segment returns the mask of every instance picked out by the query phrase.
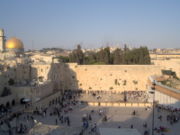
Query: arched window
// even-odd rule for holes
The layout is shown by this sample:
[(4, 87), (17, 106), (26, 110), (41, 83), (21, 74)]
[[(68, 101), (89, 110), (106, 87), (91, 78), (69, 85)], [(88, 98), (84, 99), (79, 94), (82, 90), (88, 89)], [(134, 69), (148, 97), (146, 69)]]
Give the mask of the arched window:
[(15, 100), (13, 98), (12, 102), (12, 106), (16, 105), (15, 104)]
[(8, 101), (6, 104), (7, 109), (8, 108), (10, 107), (10, 103)]

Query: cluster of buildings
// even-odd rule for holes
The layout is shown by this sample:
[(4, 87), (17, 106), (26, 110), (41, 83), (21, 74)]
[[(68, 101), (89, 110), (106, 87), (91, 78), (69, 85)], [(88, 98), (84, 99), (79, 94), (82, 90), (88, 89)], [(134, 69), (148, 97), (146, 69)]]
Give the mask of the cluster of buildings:
[[(56, 88), (54, 82), (51, 80), (57, 80), (56, 75), (56, 73), (53, 77), (53, 72), (50, 70), (55, 71), (51, 68), (53, 67), (55, 68), (56, 63), (55, 65), (56, 60), (53, 59), (54, 55), (45, 54), (41, 54), (33, 52), (24, 52), (24, 46), (23, 42), (19, 39), (15, 37), (10, 38), (7, 40), (5, 39), (5, 35), (3, 30), (0, 30), (0, 107), (4, 106), (8, 107), (14, 105), (18, 103), (19, 104), (22, 100), (29, 101), (32, 103), (37, 101), (44, 97), (45, 97), (53, 93), (55, 89), (56, 89), (56, 92), (59, 88), (56, 84)], [(54, 63), (54, 66), (51, 65)]]
[[(17, 104), (21, 103), (22, 100), (27, 101), (33, 104), (43, 99), (51, 97), (53, 98), (60, 98), (62, 91), (68, 89), (73, 89), (71, 90), (81, 89), (85, 91), (91, 91), (95, 90), (106, 91), (118, 92), (134, 90), (136, 91), (140, 90), (147, 91), (149, 87), (147, 82), (149, 77), (153, 75), (161, 75), (161, 70), (170, 68), (177, 73), (177, 76), (180, 77), (180, 66), (178, 63), (179, 59), (173, 60), (166, 59), (162, 62), (161, 60), (153, 59), (154, 65), (88, 65), (78, 65), (75, 63), (71, 63), (65, 64), (58, 61), (56, 53), (58, 53), (53, 50), (39, 51), (24, 51), (24, 46), (23, 42), (19, 39), (14, 37), (9, 39), (6, 42), (4, 31), (0, 29), (0, 107), (4, 106), (8, 107)], [(177, 102), (180, 100), (180, 96), (174, 100), (169, 101), (169, 103), (173, 102)], [(173, 64), (169, 65), (170, 61)]]
[(180, 54), (180, 49), (176, 48), (175, 50), (175, 48), (171, 48), (167, 49), (168, 48), (164, 49), (166, 48), (163, 49), (158, 48), (151, 50), (150, 53), (161, 54), (175, 54), (173, 55), (178, 54)]

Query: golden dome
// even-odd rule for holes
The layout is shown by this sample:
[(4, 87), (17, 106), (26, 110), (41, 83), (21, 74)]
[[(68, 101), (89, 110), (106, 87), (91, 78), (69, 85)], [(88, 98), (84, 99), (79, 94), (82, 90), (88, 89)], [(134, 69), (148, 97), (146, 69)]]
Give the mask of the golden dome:
[(5, 45), (6, 49), (23, 49), (24, 47), (22, 41), (14, 37), (10, 38), (10, 39), (6, 41), (6, 47)]

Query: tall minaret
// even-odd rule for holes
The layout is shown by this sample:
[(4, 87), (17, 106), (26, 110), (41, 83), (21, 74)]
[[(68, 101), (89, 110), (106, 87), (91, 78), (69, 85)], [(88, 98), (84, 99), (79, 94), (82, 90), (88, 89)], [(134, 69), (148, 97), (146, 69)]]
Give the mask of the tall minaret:
[(0, 52), (3, 52), (5, 47), (4, 46), (5, 42), (4, 31), (3, 29), (0, 29)]

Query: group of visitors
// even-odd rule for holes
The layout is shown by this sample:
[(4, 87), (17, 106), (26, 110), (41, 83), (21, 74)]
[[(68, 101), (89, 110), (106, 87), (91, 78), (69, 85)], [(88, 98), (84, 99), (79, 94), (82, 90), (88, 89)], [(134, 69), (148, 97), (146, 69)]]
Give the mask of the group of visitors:
[(121, 93), (125, 94), (124, 95), (126, 102), (147, 102), (148, 100), (148, 96), (146, 92), (144, 91), (126, 91)]
[(3, 105), (1, 105), (0, 108), (0, 118), (2, 118), (7, 115), (11, 113), (11, 108), (10, 107), (6, 107)]
[[(1, 119), (0, 125), (1, 127), (5, 127), (7, 128), (6, 131), (8, 131), (9, 135), (13, 135), (14, 130), (15, 132), (20, 134), (24, 134), (28, 132), (28, 127), (32, 127), (33, 127), (34, 123), (34, 117), (31, 115), (27, 115), (25, 116), (23, 112), (17, 112), (13, 114), (8, 116), (6, 119), (2, 120)], [(15, 125), (12, 124), (13, 121), (15, 121)], [(27, 125), (28, 122), (28, 126)]]
[[(73, 121), (70, 114), (71, 114), (74, 109), (79, 103), (78, 99), (84, 94), (82, 91), (78, 90), (78, 91), (67, 90), (63, 92), (62, 98), (56, 99), (50, 102), (48, 106), (40, 107), (36, 107), (33, 111), (33, 113), (27, 114), (29, 113), (20, 112), (15, 114), (7, 119), (3, 120), (0, 121), (0, 126), (4, 124), (8, 127), (8, 129), (9, 135), (13, 135), (13, 131), (15, 128), (16, 133), (21, 134), (26, 134), (29, 130), (29, 129), (34, 127), (37, 122), (34, 118), (39, 118), (43, 120), (49, 118), (51, 119), (54, 125), (61, 125), (65, 126), (70, 127), (73, 125)], [(101, 122), (106, 122), (110, 119), (106, 113), (106, 111), (99, 107), (98, 110), (92, 110), (82, 116), (82, 121), (79, 119), (82, 123), (82, 125), (81, 129), (77, 135), (83, 135), (88, 132), (90, 134), (95, 134), (98, 132), (97, 128), (97, 124), (95, 121), (95, 117), (97, 117), (103, 121)], [(166, 120), (172, 125), (180, 121), (180, 110), (178, 109), (165, 106), (161, 105), (157, 105), (157, 108), (158, 112), (165, 111), (169, 113), (165, 116), (167, 117), (162, 116), (159, 112), (158, 119), (161, 121)], [(142, 91), (127, 91), (129, 92), (121, 93), (122, 95), (126, 95), (127, 99), (127, 101), (145, 101), (146, 97), (146, 93)], [(167, 128), (163, 126), (160, 126), (153, 129), (158, 133), (167, 131)], [(88, 93), (85, 93), (88, 94), (97, 98), (97, 97), (102, 98), (101, 93), (97, 91), (95, 92), (92, 91)], [(144, 129), (144, 135), (149, 135), (149, 132), (147, 122), (142, 125)], [(137, 116), (139, 113), (135, 110), (131, 112), (133, 116)], [(11, 123), (15, 118), (17, 122), (15, 126), (14, 128)], [(135, 125), (131, 124), (129, 124), (129, 128), (134, 128)], [(109, 94), (101, 92), (102, 94)], [(121, 126), (117, 127), (121, 129)]]
[(170, 112), (180, 112), (180, 108), (175, 108), (171, 106), (159, 104), (157, 105), (156, 106), (158, 110), (158, 111), (162, 110)]
[(94, 91), (89, 91), (83, 92), (81, 97), (85, 96), (87, 100), (89, 100), (97, 102), (97, 101), (99, 102), (103, 101), (102, 102), (110, 101), (117, 102), (147, 102), (148, 100), (148, 96), (147, 92), (143, 91), (129, 91), (119, 92), (115, 93), (111, 91), (104, 91), (92, 90)]
[[(155, 106), (157, 107), (158, 112), (160, 112), (164, 111), (168, 113), (166, 117), (167, 122), (168, 122), (172, 125), (179, 122), (180, 118), (180, 109), (171, 107), (172, 106), (159, 105)], [(162, 116), (161, 114), (158, 118), (162, 121)]]
[(83, 132), (88, 132), (88, 134), (97, 134), (98, 130), (97, 132), (97, 125), (95, 121), (93, 124), (93, 116), (94, 118), (97, 114), (102, 120), (102, 122), (106, 122), (108, 120), (106, 115), (104, 111), (101, 109), (97, 110), (92, 110), (88, 113), (90, 114), (84, 114), (82, 117), (82, 129), (80, 133), (79, 134), (79, 135), (83, 135), (85, 133)]

